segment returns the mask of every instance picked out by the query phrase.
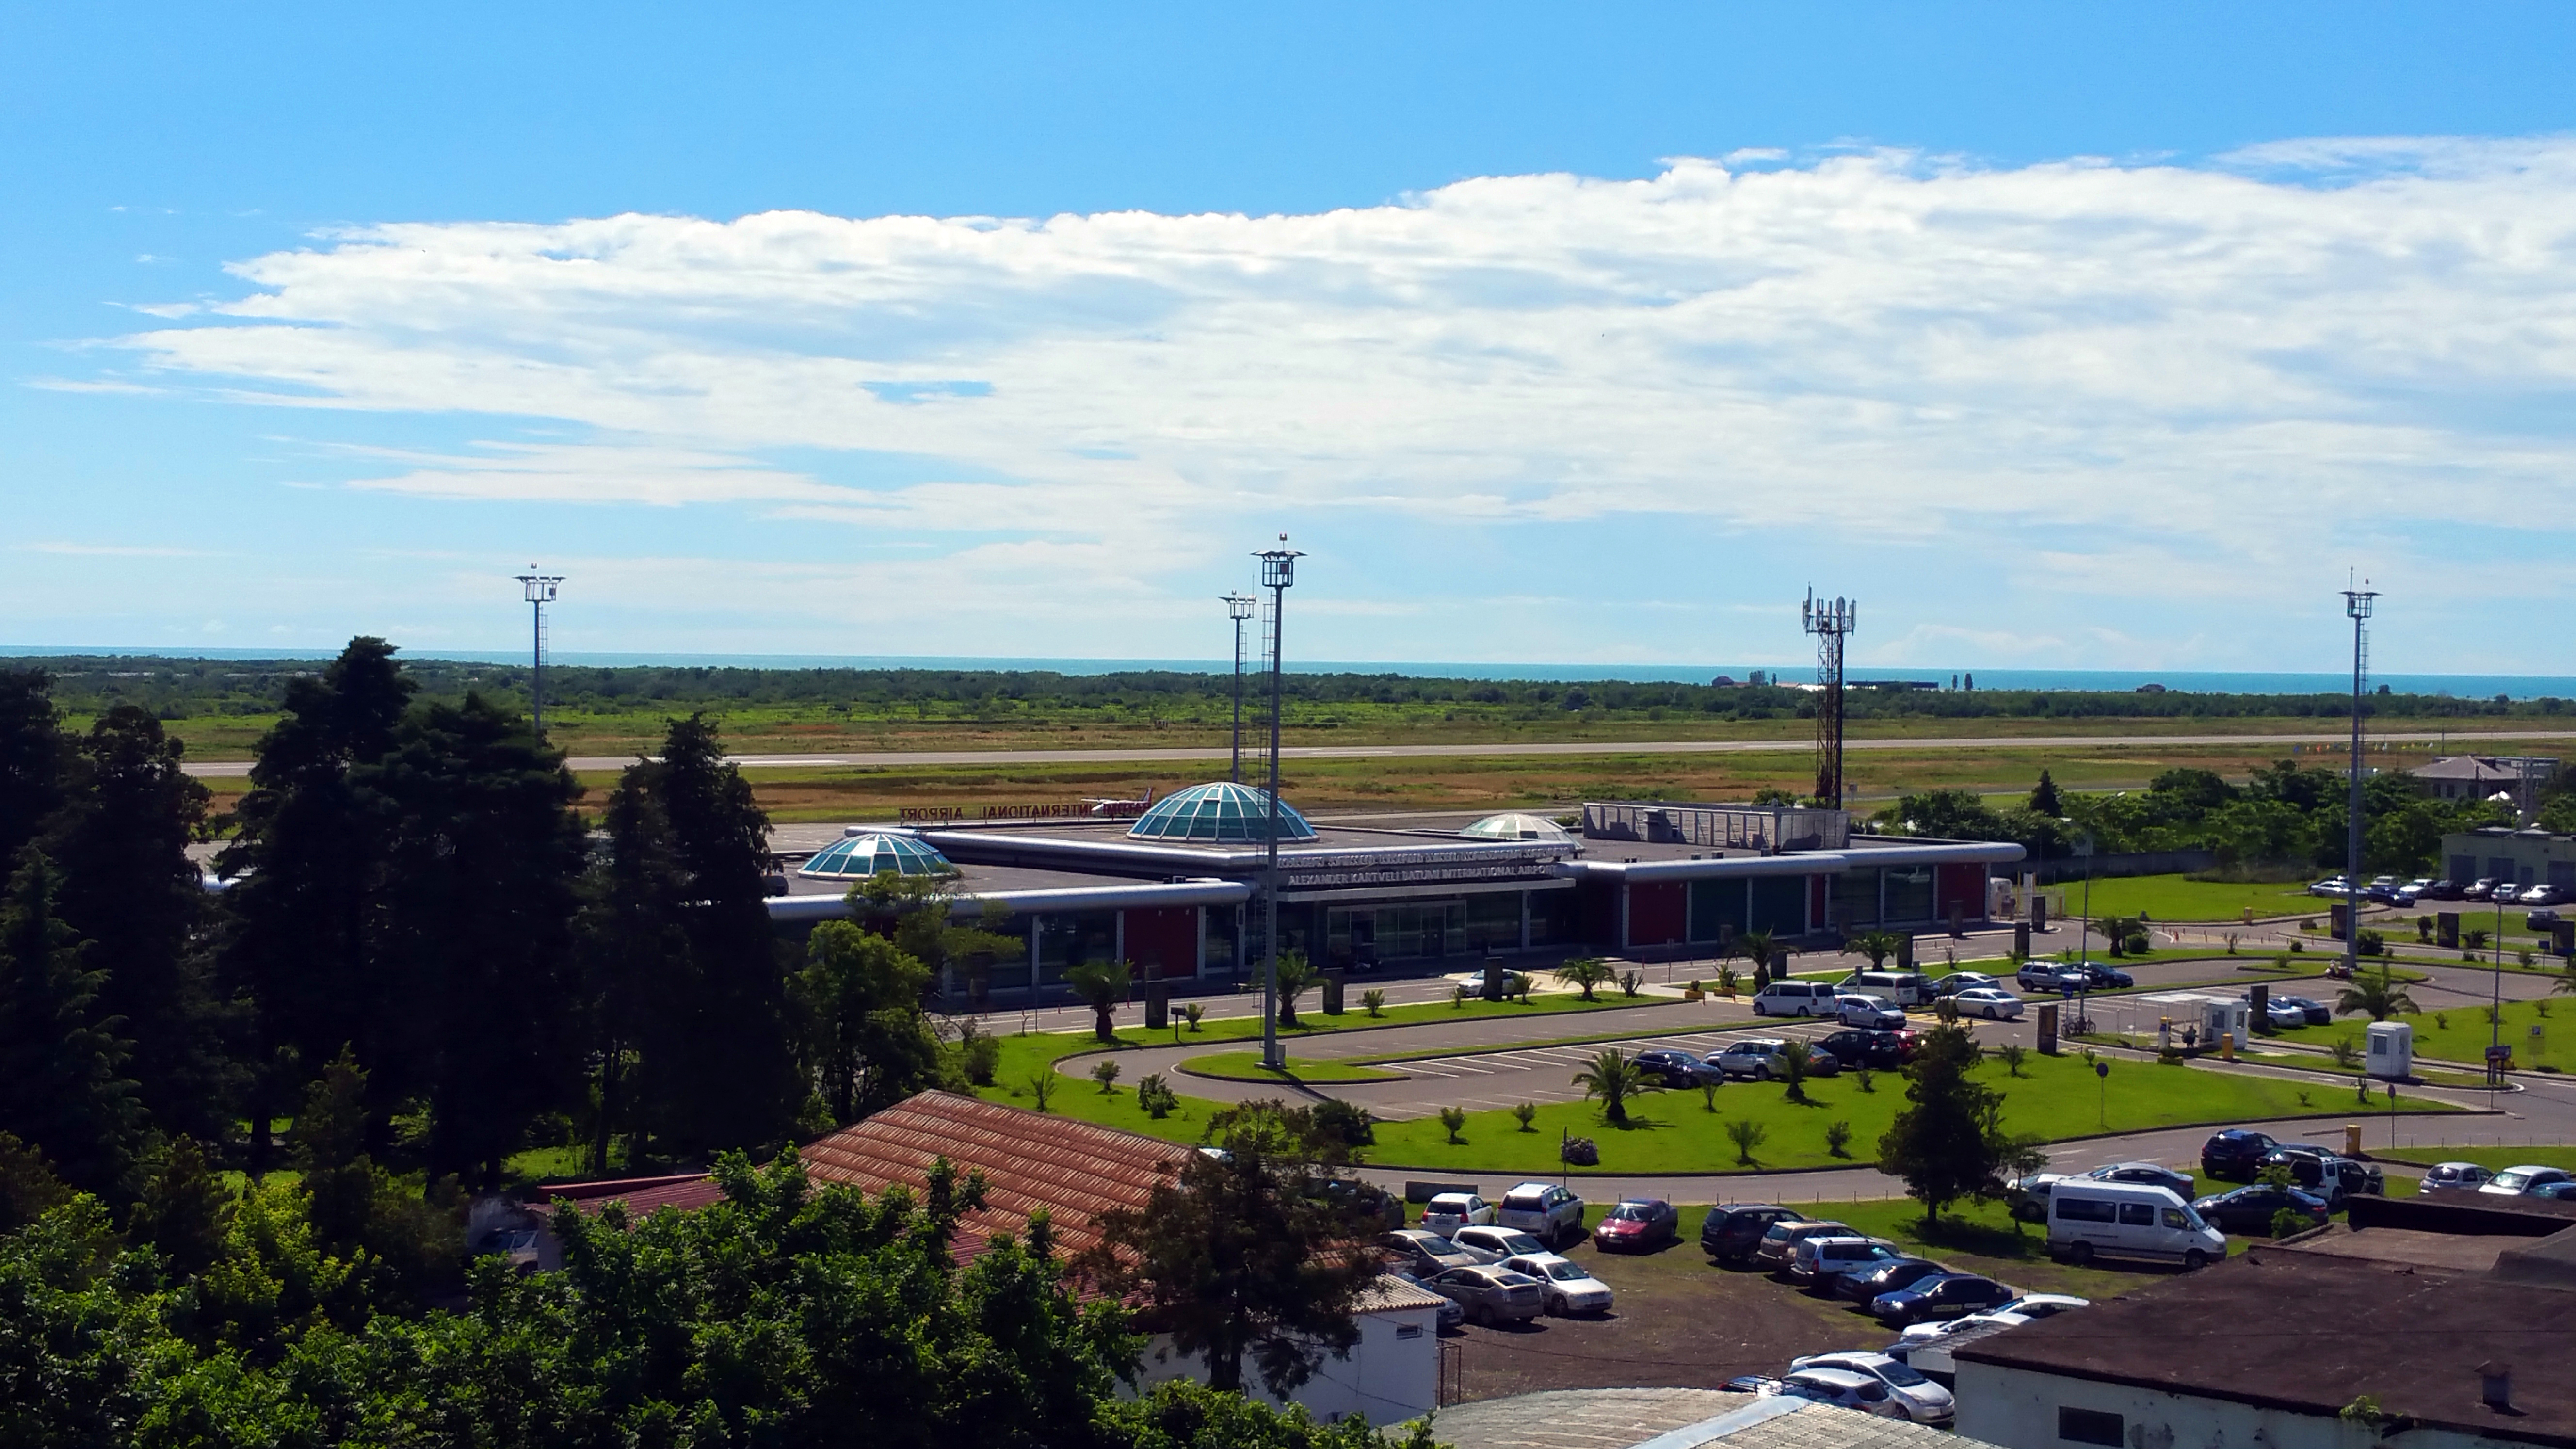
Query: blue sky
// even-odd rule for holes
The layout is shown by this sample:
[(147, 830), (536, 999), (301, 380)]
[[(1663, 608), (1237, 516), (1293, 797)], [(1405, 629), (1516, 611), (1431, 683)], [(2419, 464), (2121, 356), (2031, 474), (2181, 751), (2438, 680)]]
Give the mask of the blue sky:
[(523, 622), (507, 575), (534, 558), (570, 574), (556, 638), (563, 649), (1202, 658), (1224, 652), (1223, 593), (1279, 530), (1307, 550), (1289, 647), (1312, 658), (1618, 662), (1799, 659), (1795, 601), (1809, 584), (1864, 601), (1856, 660), (1902, 668), (2333, 668), (2348, 565), (2387, 589), (2376, 657), (2391, 671), (2576, 673), (2564, 612), (2576, 361), (2576, 12), (2560, 5), (2067, 6), (1379, 7), (874, 8), (472, 7), (352, 17), (344, 7), (8, 6), (0, 68), (1, 632), (11, 644), (320, 647), (365, 630), (430, 650), (509, 644)]

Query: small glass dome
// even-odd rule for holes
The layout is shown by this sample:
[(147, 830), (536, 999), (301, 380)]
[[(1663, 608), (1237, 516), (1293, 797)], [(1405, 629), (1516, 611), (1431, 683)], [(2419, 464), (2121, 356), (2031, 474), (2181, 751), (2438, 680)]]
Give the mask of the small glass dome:
[(1461, 836), (1478, 839), (1571, 842), (1574, 838), (1571, 832), (1546, 817), (1527, 813), (1507, 812), (1484, 817), (1458, 831)]
[[(1267, 839), (1270, 798), (1266, 790), (1230, 782), (1210, 782), (1178, 791), (1148, 808), (1128, 833), (1130, 838), (1230, 842), (1257, 842)], [(1317, 839), (1317, 831), (1292, 807), (1279, 803), (1279, 837), (1280, 841)]]
[(833, 879), (865, 879), (889, 872), (905, 876), (942, 876), (958, 874), (957, 868), (936, 849), (913, 837), (856, 830), (817, 852), (799, 868), (798, 874), (808, 878)]

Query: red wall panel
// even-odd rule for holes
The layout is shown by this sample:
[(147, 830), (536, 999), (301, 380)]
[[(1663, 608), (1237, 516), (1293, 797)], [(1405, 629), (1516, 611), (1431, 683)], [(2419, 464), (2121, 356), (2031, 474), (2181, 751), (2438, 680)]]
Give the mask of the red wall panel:
[(1681, 942), (1686, 934), (1687, 886), (1680, 882), (1629, 884), (1629, 947), (1670, 945)]
[(1186, 977), (1195, 974), (1199, 932), (1196, 906), (1165, 908), (1131, 908), (1123, 911), (1125, 957), (1136, 964), (1138, 979)]

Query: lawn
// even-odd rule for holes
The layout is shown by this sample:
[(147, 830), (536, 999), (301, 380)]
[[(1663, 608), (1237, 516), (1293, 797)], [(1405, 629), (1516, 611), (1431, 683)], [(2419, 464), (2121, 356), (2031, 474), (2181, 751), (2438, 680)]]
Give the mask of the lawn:
[[(2471, 1064), (2480, 1063), (2493, 1035), (2512, 1047), (2517, 1067), (2576, 1071), (2576, 1002), (2562, 997), (2503, 1002), (2498, 1033), (2489, 1023), (2487, 1006), (2473, 1006), (2397, 1016), (2414, 1027), (2414, 1051), (2417, 1057)], [(2364, 1023), (2357, 1018), (2325, 1026), (2312, 1026), (2279, 1032), (2283, 1038), (2323, 1045), (2343, 1035), (2359, 1047), (2364, 1037)]]
[[(2091, 883), (2090, 907), (2094, 917), (2147, 915), (2155, 922), (2236, 922), (2250, 906), (2258, 917), (2325, 915), (2328, 902), (2308, 895), (2302, 884), (2209, 882), (2191, 880), (2180, 874), (2097, 879)], [(2069, 912), (2084, 910), (2085, 886), (2079, 878), (2050, 887), (2064, 890)]]
[(1181, 1071), (1202, 1076), (1243, 1081), (1275, 1081), (1282, 1084), (1307, 1083), (1348, 1083), (1404, 1080), (1404, 1074), (1338, 1060), (1289, 1057), (1283, 1070), (1264, 1067), (1257, 1051), (1235, 1051), (1190, 1058), (1181, 1063)]
[[(1783, 1085), (1736, 1084), (1717, 1091), (1715, 1112), (1706, 1110), (1698, 1092), (1653, 1092), (1631, 1107), (1628, 1129), (1610, 1127), (1592, 1102), (1541, 1104), (1527, 1132), (1505, 1111), (1472, 1112), (1455, 1145), (1435, 1118), (1380, 1125), (1369, 1161), (1432, 1170), (1555, 1173), (1560, 1135), (1590, 1136), (1600, 1147), (1599, 1173), (1722, 1172), (1867, 1163), (1905, 1100), (1902, 1077), (1878, 1073), (1872, 1091), (1862, 1091), (1855, 1073), (1808, 1084), (1809, 1104), (1790, 1103)], [(2348, 1111), (2341, 1088), (2186, 1067), (2119, 1061), (2098, 1084), (2089, 1065), (2075, 1057), (2033, 1056), (2025, 1061), (2026, 1078), (2013, 1078), (1998, 1060), (1979, 1068), (1982, 1079), (2004, 1092), (2006, 1128), (2052, 1140), (2097, 1133)], [(1726, 1134), (1726, 1123), (1752, 1121), (1767, 1134), (1746, 1165)], [(1839, 1121), (1851, 1129), (1846, 1158), (1832, 1155), (1827, 1130)], [(2407, 1098), (2402, 1104), (2417, 1110), (2450, 1110)]]

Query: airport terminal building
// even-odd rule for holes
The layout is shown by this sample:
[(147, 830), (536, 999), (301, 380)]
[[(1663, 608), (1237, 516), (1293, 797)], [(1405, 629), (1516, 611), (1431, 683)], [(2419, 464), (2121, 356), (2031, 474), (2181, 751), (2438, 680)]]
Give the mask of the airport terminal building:
[[(1312, 823), (1283, 801), (1279, 810), (1279, 927), (1281, 942), (1325, 969), (1432, 968), (1518, 953), (1709, 954), (1749, 930), (1807, 940), (1879, 927), (1917, 931), (1987, 920), (1994, 867), (2022, 859), (2017, 844), (1921, 840), (1854, 832), (1846, 811), (1789, 807), (1619, 802), (1584, 805), (1574, 829), (1525, 813), (1421, 822), (1412, 828)], [(770, 900), (773, 918), (789, 929), (848, 915), (849, 886), (883, 871), (952, 879), (960, 912), (1003, 906), (1026, 955), (996, 968), (991, 991), (1045, 990), (1082, 960), (1128, 959), (1143, 979), (1238, 981), (1259, 961), (1269, 797), (1256, 787), (1219, 781), (1176, 792), (1131, 819), (1014, 820), (889, 828), (854, 826), (809, 847), (782, 830), (788, 893)]]

